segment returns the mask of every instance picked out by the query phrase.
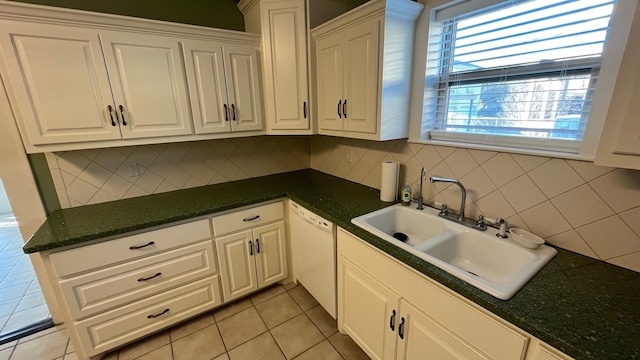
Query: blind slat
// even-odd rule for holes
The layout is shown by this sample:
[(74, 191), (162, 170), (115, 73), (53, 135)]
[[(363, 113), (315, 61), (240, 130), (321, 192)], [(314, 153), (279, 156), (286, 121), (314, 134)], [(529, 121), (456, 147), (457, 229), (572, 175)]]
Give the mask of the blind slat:
[[(435, 128), (441, 130), (439, 137), (445, 137), (442, 132), (477, 134), (542, 139), (561, 139), (562, 147), (566, 149), (566, 141), (581, 141), (588, 117), (590, 106), (611, 19), (614, 0), (540, 0), (530, 1), (516, 0), (490, 4), (488, 8), (471, 10), (446, 17), (440, 8), (435, 15), (437, 23), (432, 23), (432, 33), (429, 37), (425, 98), (432, 99), (425, 102), (424, 114), (436, 115)], [(473, 1), (456, 3), (457, 9), (471, 9), (470, 3), (486, 3)]]

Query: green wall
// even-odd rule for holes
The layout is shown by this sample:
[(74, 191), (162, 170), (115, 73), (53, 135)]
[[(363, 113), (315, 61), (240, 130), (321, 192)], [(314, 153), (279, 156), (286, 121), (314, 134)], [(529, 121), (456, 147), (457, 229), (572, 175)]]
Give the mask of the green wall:
[(369, 1), (370, 0), (347, 0), (347, 10), (351, 10)]
[(244, 20), (235, 0), (11, 0), (25, 3), (52, 6), (98, 12), (160, 20), (196, 25), (244, 31)]
[(53, 211), (61, 208), (61, 207), (46, 159), (45, 154), (29, 154), (28, 158), (34, 177), (45, 211), (47, 215)]

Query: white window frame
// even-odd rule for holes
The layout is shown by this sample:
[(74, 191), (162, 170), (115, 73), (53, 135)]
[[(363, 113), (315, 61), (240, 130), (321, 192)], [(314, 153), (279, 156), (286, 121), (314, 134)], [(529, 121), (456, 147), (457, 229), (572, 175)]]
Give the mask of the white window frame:
[(424, 96), (426, 87), (425, 78), (428, 38), (431, 23), (435, 21), (436, 11), (443, 17), (451, 6), (468, 6), (469, 11), (501, 3), (505, 0), (421, 0), (425, 7), (417, 22), (415, 39), (409, 133), (409, 142), (515, 153), (584, 160), (594, 160), (611, 99), (622, 57), (638, 0), (619, 0), (614, 10), (612, 23), (607, 44), (604, 51), (597, 83), (584, 136), (578, 151), (573, 153), (558, 151), (549, 151), (527, 148), (527, 139), (516, 137), (507, 141), (500, 135), (500, 142), (496, 142), (490, 135), (479, 138), (463, 134), (447, 134), (447, 140), (427, 139), (430, 129), (427, 119), (423, 121)]

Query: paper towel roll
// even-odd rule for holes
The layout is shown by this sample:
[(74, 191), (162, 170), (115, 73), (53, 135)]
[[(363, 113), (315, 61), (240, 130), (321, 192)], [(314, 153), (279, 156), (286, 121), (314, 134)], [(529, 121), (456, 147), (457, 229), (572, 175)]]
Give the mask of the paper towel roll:
[(395, 161), (384, 161), (381, 165), (381, 183), (380, 200), (387, 202), (393, 202), (397, 200), (398, 187), (399, 167), (399, 162)]

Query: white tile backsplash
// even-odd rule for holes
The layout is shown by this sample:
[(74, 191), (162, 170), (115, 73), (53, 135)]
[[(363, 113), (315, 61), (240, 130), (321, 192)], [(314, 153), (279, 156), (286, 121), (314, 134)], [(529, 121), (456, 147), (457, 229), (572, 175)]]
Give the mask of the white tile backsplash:
[[(309, 138), (305, 136), (274, 137), (255, 137), (194, 142), (73, 151), (51, 153), (46, 156), (62, 208), (72, 207), (152, 194), (205, 185), (307, 168), (309, 167)], [(138, 168), (139, 176), (130, 177), (126, 165), (134, 161)], [(361, 169), (357, 179), (362, 180), (367, 174)]]
[[(314, 169), (345, 178), (376, 188), (380, 187), (380, 162), (389, 158), (402, 162), (400, 186), (408, 179), (414, 190), (418, 189), (420, 168), (425, 166), (430, 176), (459, 178), (468, 190), (466, 213), (471, 218), (483, 214), (489, 217), (505, 217), (511, 226), (524, 228), (541, 236), (554, 245), (640, 272), (640, 185), (640, 171), (597, 166), (589, 162), (441, 146), (414, 144), (401, 140), (382, 142), (355, 140), (314, 135), (311, 139), (310, 166)], [(427, 182), (424, 186), (423, 197), (430, 201), (447, 202), (452, 209), (459, 208), (460, 192), (458, 188), (449, 184), (431, 184)], [(350, 149), (359, 154), (353, 163), (342, 162), (344, 154)], [(367, 172), (367, 176), (360, 181), (361, 175)]]

